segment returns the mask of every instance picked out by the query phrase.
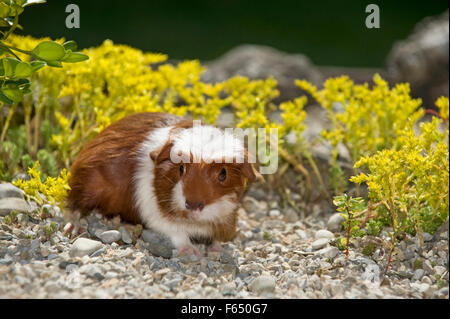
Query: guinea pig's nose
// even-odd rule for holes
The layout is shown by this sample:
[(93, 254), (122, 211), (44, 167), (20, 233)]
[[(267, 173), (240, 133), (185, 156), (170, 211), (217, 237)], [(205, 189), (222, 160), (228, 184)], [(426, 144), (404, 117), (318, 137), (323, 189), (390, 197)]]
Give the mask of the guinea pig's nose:
[(190, 210), (197, 210), (197, 209), (201, 211), (204, 207), (204, 203), (202, 202), (195, 202), (186, 200), (185, 205), (186, 208)]

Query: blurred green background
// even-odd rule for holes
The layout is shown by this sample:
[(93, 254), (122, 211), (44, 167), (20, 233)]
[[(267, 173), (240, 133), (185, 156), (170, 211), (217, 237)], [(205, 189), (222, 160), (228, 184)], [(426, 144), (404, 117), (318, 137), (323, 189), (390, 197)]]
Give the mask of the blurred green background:
[[(231, 0), (188, 0), (182, 1), (160, 0), (87, 0), (83, 1), (65, 0), (48, 0), (46, 4), (33, 6), (27, 9), (21, 17), (21, 23), (25, 30), (19, 34), (28, 34), (37, 37), (49, 36), (53, 38), (64, 36), (77, 41), (81, 47), (97, 46), (107, 39), (149, 51), (166, 53), (173, 59), (191, 59), (210, 60), (216, 58), (237, 45), (246, 43), (268, 45), (290, 53), (304, 53), (316, 64), (321, 65), (367, 67), (380, 67), (384, 65), (386, 57), (395, 41), (407, 37), (416, 23), (426, 16), (441, 14), (448, 8), (448, 1), (441, 0), (425, 1), (305, 1), (261, 0), (257, 1)], [(81, 14), (81, 29), (66, 29), (65, 24), (66, 14), (65, 9), (69, 3), (79, 4)], [(381, 29), (366, 29), (365, 24), (366, 15), (365, 8), (369, 3), (376, 3), (380, 6)]]

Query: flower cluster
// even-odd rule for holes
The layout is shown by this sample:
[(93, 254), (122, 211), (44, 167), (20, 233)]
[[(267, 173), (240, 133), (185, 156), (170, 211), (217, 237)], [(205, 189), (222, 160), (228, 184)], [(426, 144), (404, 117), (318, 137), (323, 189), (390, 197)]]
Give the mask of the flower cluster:
[(26, 195), (40, 204), (47, 202), (51, 204), (58, 204), (62, 208), (65, 199), (70, 188), (68, 185), (68, 180), (71, 174), (65, 169), (63, 169), (58, 177), (47, 177), (44, 182), (42, 180), (39, 162), (37, 161), (34, 165), (28, 169), (29, 180), (24, 180), (20, 179), (13, 182), (14, 185), (24, 190)]

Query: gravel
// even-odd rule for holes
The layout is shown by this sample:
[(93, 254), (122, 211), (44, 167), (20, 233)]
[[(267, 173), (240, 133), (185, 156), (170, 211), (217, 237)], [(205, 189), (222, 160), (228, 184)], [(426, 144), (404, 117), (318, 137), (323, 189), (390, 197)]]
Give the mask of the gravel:
[[(334, 238), (345, 238), (345, 230), (330, 227), (331, 221), (339, 218), (325, 214), (326, 209), (315, 208), (315, 213), (288, 218), (288, 209), (278, 206), (281, 202), (267, 194), (256, 198), (245, 196), (245, 206), (239, 210), (238, 234), (231, 242), (223, 243), (221, 252), (209, 253), (200, 258), (176, 257), (176, 251), (168, 238), (156, 232), (103, 217), (95, 213), (86, 216), (82, 221), (86, 231), (75, 240), (70, 240), (61, 233), (65, 225), (61, 211), (50, 206), (51, 220), (58, 221), (58, 229), (48, 236), (42, 229), (50, 222), (30, 213), (24, 213), (17, 223), (9, 225), (0, 216), (0, 298), (288, 298), (337, 298), (342, 299), (367, 298), (371, 299), (388, 298), (438, 298), (449, 299), (448, 284), (448, 238), (439, 238), (444, 230), (421, 248), (416, 237), (406, 235), (405, 239), (396, 245), (392, 260), (385, 276), (388, 248), (387, 242), (377, 237), (354, 238), (348, 256), (336, 246)], [(369, 256), (363, 255), (363, 248), (369, 243), (374, 243), (374, 250)], [(199, 251), (206, 253), (206, 246), (199, 245)], [(107, 240), (105, 233), (110, 234), (114, 241)], [(30, 208), (38, 204), (30, 203)]]

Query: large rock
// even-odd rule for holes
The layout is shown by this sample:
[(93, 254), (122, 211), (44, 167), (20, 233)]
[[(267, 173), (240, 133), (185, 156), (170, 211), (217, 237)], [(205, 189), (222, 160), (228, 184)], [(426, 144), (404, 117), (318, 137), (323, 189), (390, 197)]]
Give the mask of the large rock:
[(427, 17), (417, 24), (411, 35), (406, 39), (395, 44), (387, 59), (387, 67), (390, 80), (396, 82), (410, 82), (413, 95), (421, 97), (424, 101), (424, 104), (427, 108), (433, 106), (436, 99), (442, 95), (448, 96), (449, 92), (449, 13), (448, 10), (443, 14), (436, 17)]
[(5, 216), (9, 214), (13, 210), (18, 212), (23, 213), (29, 212), (31, 208), (30, 207), (28, 203), (23, 199), (15, 197), (8, 197), (10, 198), (6, 198), (0, 199), (0, 216)]
[(23, 191), (10, 183), (0, 183), (0, 199), (7, 198), (11, 198), (11, 197), (15, 198), (19, 198), (23, 199)]
[(251, 79), (265, 79), (272, 75), (278, 82), (278, 87), (280, 94), (278, 101), (282, 101), (294, 98), (301, 95), (301, 91), (294, 83), (294, 79), (305, 79), (319, 86), (322, 82), (322, 76), (307, 57), (301, 54), (289, 54), (270, 47), (255, 45), (241, 45), (231, 50), (212, 62), (206, 63), (207, 70), (202, 76), (202, 80), (213, 83), (223, 81), (231, 77), (239, 75), (247, 77)]

